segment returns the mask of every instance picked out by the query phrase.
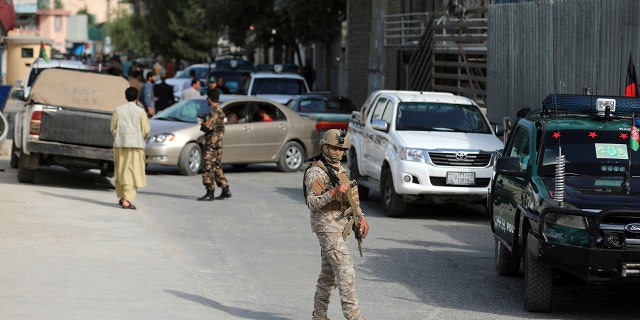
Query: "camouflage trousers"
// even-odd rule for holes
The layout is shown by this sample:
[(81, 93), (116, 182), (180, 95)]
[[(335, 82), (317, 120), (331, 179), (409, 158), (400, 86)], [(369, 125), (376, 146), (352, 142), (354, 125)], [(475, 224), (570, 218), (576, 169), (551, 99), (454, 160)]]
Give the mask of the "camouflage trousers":
[(208, 191), (214, 191), (216, 183), (219, 188), (224, 188), (228, 186), (228, 182), (221, 167), (222, 152), (222, 148), (218, 149), (209, 147), (204, 147), (203, 164), (203, 169), (202, 182)]
[(343, 238), (341, 233), (324, 233), (316, 232), (321, 248), (321, 256), (322, 260), (321, 271), (317, 281), (316, 290), (314, 298), (314, 306), (313, 317), (320, 319), (327, 319), (327, 311), (331, 295), (337, 286), (341, 299), (342, 310), (345, 318), (350, 320), (361, 319), (365, 319), (360, 314), (360, 310), (355, 290), (355, 273), (351, 256), (348, 249), (347, 243)]

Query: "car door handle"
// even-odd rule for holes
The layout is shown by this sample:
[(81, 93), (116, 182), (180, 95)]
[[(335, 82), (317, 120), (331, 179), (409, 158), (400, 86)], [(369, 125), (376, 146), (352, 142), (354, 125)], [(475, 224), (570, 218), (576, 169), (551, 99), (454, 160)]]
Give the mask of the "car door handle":
[(249, 126), (243, 126), (243, 131), (249, 132), (250, 130), (251, 132), (251, 127)]
[(285, 124), (279, 124), (278, 127), (279, 128), (284, 130), (287, 129), (287, 125)]

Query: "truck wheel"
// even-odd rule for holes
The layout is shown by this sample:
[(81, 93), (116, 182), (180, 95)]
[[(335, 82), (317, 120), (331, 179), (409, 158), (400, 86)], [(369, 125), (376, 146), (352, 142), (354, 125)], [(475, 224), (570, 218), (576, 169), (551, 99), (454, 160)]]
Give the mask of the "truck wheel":
[(26, 169), (25, 166), (26, 162), (27, 164), (28, 159), (26, 159), (30, 156), (25, 155), (22, 150), (20, 150), (20, 154), (19, 161), (17, 177), (18, 181), (22, 183), (33, 183), (35, 178), (36, 170), (37, 169)]
[(510, 252), (508, 248), (499, 240), (495, 238), (495, 258), (496, 270), (499, 275), (504, 276), (514, 276), (518, 274), (520, 267), (520, 257)]
[(284, 147), (282, 153), (278, 162), (278, 169), (284, 172), (294, 172), (300, 169), (306, 159), (304, 150), (300, 144), (294, 141), (289, 141)]
[(196, 143), (188, 143), (181, 151), (179, 157), (178, 166), (180, 174), (188, 176), (198, 174), (201, 168), (203, 156), (200, 146)]
[[(355, 150), (350, 150), (347, 158), (348, 162), (348, 166), (350, 175), (350, 178), (356, 180), (360, 177)], [(369, 188), (362, 185), (358, 185), (358, 189), (359, 199), (364, 201), (368, 199), (369, 195)]]
[(537, 260), (535, 256), (531, 253), (529, 249), (525, 248), (526, 253), (525, 254), (525, 288), (524, 301), (525, 309), (530, 312), (549, 312), (551, 309), (553, 272), (552, 268)]
[(391, 173), (389, 169), (385, 169), (382, 174), (381, 184), (382, 202), (383, 209), (386, 216), (393, 217), (398, 217), (403, 215), (406, 209), (407, 205), (403, 200), (402, 196), (398, 195), (395, 191), (394, 187)]
[(11, 153), (10, 158), (10, 167), (14, 169), (18, 168), (19, 164), (19, 159), (17, 155), (18, 150), (17, 149), (14, 142), (12, 141)]

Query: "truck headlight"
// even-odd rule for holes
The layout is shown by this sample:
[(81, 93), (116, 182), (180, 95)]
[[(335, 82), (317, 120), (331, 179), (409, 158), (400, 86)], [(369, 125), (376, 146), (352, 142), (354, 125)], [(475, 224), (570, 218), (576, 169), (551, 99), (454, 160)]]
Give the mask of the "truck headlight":
[(422, 149), (408, 148), (400, 148), (400, 159), (405, 160), (419, 162), (425, 162), (425, 159), (424, 154)]
[(587, 222), (585, 217), (581, 216), (565, 214), (558, 214), (554, 213), (546, 215), (545, 220), (545, 226), (544, 233), (549, 241), (565, 244), (574, 245), (587, 245), (589, 237), (587, 229)]
[(155, 142), (160, 143), (173, 141), (175, 139), (175, 135), (171, 133), (162, 133), (160, 134), (154, 135), (147, 138), (147, 143), (151, 143)]

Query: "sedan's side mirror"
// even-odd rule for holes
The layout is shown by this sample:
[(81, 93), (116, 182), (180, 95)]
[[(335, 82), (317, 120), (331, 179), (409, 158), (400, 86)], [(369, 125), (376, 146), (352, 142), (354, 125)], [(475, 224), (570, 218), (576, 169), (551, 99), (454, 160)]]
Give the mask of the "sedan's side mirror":
[(506, 175), (506, 176), (525, 177), (526, 175), (526, 171), (522, 169), (521, 162), (520, 158), (514, 157), (501, 157), (496, 160), (495, 166), (495, 170), (497, 174)]

